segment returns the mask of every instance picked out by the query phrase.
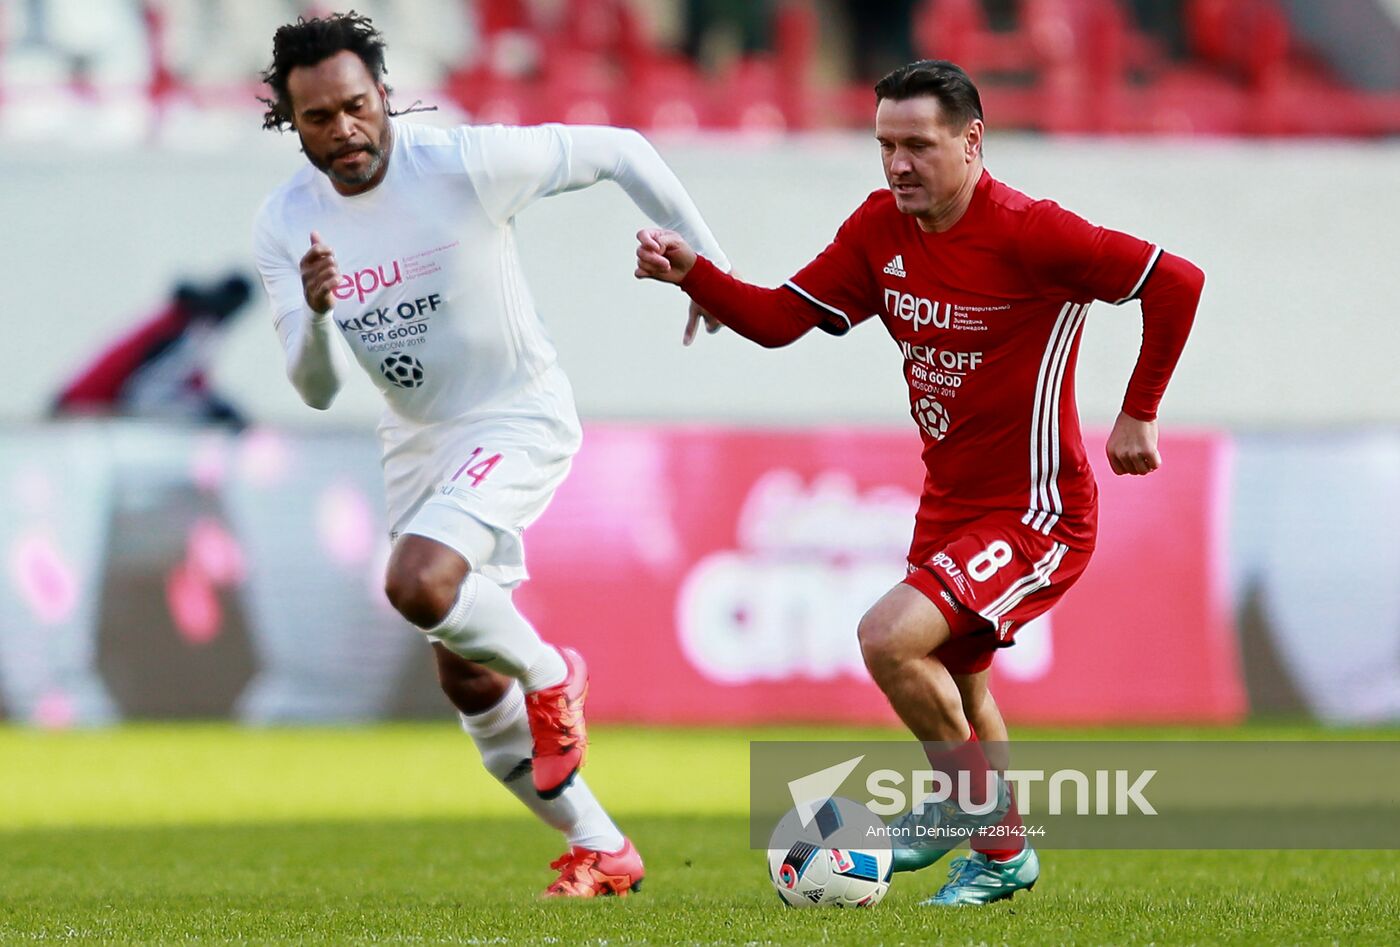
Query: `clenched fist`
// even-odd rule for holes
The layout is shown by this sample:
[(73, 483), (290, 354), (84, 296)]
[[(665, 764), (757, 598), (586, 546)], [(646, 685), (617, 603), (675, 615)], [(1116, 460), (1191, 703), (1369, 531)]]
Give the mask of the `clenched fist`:
[(634, 275), (639, 279), (648, 278), (679, 285), (696, 262), (696, 253), (681, 236), (673, 231), (658, 229), (645, 229), (638, 232), (637, 267)]
[(300, 270), (306, 303), (313, 312), (324, 313), (333, 309), (333, 290), (342, 278), (332, 249), (322, 242), (318, 233), (313, 230), (310, 234), (311, 247), (300, 261)]
[[(683, 280), (695, 263), (696, 254), (680, 235), (672, 231), (657, 229), (645, 229), (638, 232), (637, 267), (633, 275), (640, 280), (646, 278), (678, 284)], [(683, 344), (689, 346), (696, 337), (699, 326), (703, 323), (708, 333), (713, 334), (722, 329), (722, 324), (692, 301), (689, 306), (687, 323), (683, 336)]]
[(1146, 475), (1158, 469), (1162, 462), (1158, 447), (1158, 429), (1156, 421), (1142, 421), (1120, 412), (1106, 444), (1106, 453), (1113, 473), (1120, 475)]

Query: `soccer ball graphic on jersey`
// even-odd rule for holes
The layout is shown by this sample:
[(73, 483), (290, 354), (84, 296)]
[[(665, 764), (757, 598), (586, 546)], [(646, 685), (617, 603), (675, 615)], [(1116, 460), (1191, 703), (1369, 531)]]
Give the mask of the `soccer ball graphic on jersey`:
[(941, 403), (931, 397), (923, 397), (914, 405), (913, 412), (916, 419), (924, 431), (934, 440), (942, 440), (947, 431), (949, 423), (948, 413)]
[(381, 364), (381, 373), (392, 384), (399, 387), (408, 389), (417, 388), (423, 384), (424, 376), (424, 370), (422, 364), (415, 358), (406, 354), (396, 353), (385, 358)]
[(893, 861), (887, 838), (872, 837), (871, 828), (883, 828), (883, 823), (863, 806), (848, 799), (836, 797), (826, 801), (807, 826), (803, 826), (797, 810), (790, 811), (779, 823), (769, 843), (768, 864), (770, 879), (781, 900), (790, 907), (871, 907), (879, 903), (890, 887)]

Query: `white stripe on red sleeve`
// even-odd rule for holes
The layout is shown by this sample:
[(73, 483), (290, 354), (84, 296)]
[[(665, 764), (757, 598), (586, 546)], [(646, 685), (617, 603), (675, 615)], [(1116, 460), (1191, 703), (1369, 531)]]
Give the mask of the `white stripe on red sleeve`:
[(1147, 264), (1138, 280), (1129, 294), (1119, 300), (1113, 301), (1112, 305), (1120, 305), (1134, 299), (1139, 293), (1155, 266), (1162, 252), (1161, 247), (1154, 247)]
[(785, 282), (784, 286), (794, 291), (813, 304), (840, 318), (845, 323), (845, 331), (849, 331), (852, 327), (852, 319), (840, 309), (823, 302), (804, 290), (799, 286), (790, 280)]

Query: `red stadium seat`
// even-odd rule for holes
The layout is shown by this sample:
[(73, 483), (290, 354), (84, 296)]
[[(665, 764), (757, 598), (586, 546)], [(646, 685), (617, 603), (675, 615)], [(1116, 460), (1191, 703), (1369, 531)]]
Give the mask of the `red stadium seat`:
[[(1093, 134), (1395, 135), (1400, 132), (1400, 95), (1351, 90), (1314, 56), (1292, 26), (1283, 0), (1184, 0), (1181, 24), (1188, 59), (1171, 62), (1161, 40), (1139, 29), (1126, 0), (1016, 0), (1011, 25), (994, 27), (982, 0), (921, 0), (911, 16), (911, 37), (918, 55), (958, 61), (978, 80), (990, 123), (996, 127)], [(624, 0), (561, 0), (545, 5), (526, 0), (439, 0), (468, 7), (479, 37), (462, 41), (449, 56), (472, 52), (472, 59), (433, 78), (440, 58), (421, 58), (412, 88), (439, 86), (477, 120), (515, 122), (555, 120), (625, 124), (648, 129), (721, 129), (798, 130), (820, 125), (868, 128), (871, 120), (871, 90), (862, 82), (817, 88), (812, 81), (822, 25), (814, 3), (775, 3), (772, 54), (741, 60), (715, 77), (658, 43), (644, 18), (649, 7)], [(158, 119), (181, 105), (242, 108), (259, 91), (246, 63), (246, 41), (222, 58), (191, 54), (191, 29), (164, 0), (138, 0), (150, 65), (136, 80)], [(113, 90), (78, 69), (64, 79), (42, 78), (65, 96), (96, 102)], [(318, 1), (296, 5), (310, 13), (331, 9)], [(13, 88), (0, 90), (0, 104), (16, 102)], [(13, 53), (0, 34), (0, 63)], [(16, 28), (13, 17), (0, 17), (0, 30)]]
[(622, 98), (626, 124), (643, 129), (669, 131), (692, 131), (700, 128), (708, 121), (708, 106), (704, 85), (693, 65), (682, 58), (656, 55), (647, 57), (633, 66), (627, 77), (625, 94)]

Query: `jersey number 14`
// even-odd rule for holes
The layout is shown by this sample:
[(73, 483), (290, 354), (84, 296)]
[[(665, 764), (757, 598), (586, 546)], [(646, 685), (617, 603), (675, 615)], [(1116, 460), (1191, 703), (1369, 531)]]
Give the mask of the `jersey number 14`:
[(477, 447), (451, 478), (449, 482), (455, 482), (464, 476), (470, 479), (473, 487), (479, 487), (481, 483), (501, 460), (503, 455), (497, 453), (485, 458), (479, 459), (483, 453), (483, 448)]

